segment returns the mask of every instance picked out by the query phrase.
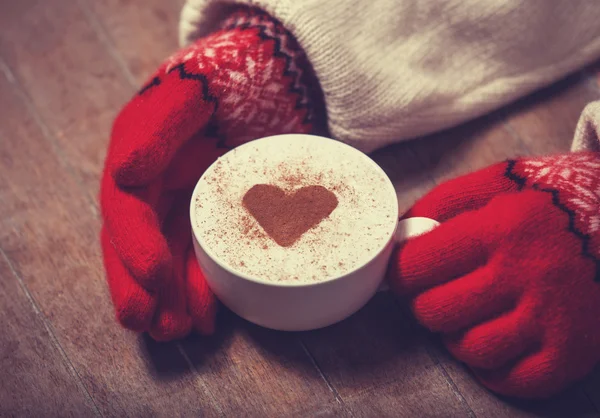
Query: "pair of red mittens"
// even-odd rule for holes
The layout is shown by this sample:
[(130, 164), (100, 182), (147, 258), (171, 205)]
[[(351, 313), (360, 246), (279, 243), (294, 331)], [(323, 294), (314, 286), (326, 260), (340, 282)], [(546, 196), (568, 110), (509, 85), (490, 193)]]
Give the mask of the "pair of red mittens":
[(451, 354), (468, 365), (483, 384), (497, 393), (520, 397), (541, 397), (553, 394), (586, 375), (600, 359), (600, 153), (586, 152), (539, 158), (513, 160), (498, 164), (440, 185), (415, 204), (405, 217), (420, 216), (436, 219), (442, 224), (429, 233), (413, 238), (400, 247), (392, 260), (389, 284), (398, 294), (410, 296), (412, 309), (418, 321), (432, 331), (441, 333), (445, 344)]

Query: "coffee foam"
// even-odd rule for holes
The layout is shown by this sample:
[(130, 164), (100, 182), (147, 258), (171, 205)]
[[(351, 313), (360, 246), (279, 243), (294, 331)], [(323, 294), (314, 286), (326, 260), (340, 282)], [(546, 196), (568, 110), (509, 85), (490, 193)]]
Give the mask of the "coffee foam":
[[(257, 280), (276, 282), (307, 283), (326, 280), (344, 275), (366, 264), (382, 250), (392, 237), (398, 213), (397, 199), (393, 186), (382, 170), (370, 159), (355, 149), (336, 141), (305, 135), (286, 135), (266, 138), (243, 145), (227, 153), (209, 168), (197, 185), (193, 220), (199, 243), (211, 257), (229, 269)], [(241, 203), (246, 192), (256, 184), (272, 184), (290, 193), (304, 186), (320, 185), (333, 192), (338, 200), (338, 205), (329, 216), (304, 234), (290, 247), (281, 247), (265, 233), (257, 222)]]

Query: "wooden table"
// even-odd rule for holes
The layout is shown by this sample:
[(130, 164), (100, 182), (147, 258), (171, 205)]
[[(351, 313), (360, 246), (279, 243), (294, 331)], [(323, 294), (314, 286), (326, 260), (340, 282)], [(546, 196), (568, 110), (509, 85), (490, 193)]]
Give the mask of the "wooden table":
[[(196, 337), (162, 345), (118, 327), (105, 283), (98, 240), (100, 223), (97, 197), (98, 183), (111, 123), (119, 108), (164, 58), (175, 50), (177, 20), (182, 1), (78, 0), (5, 0), (0, 3), (0, 325), (0, 416), (7, 416), (253, 416), (455, 417), (598, 416), (600, 405), (600, 372), (560, 395), (543, 403), (499, 399), (479, 386), (464, 367), (451, 359), (436, 338), (415, 325), (403, 303), (387, 295), (379, 295), (353, 318), (321, 331), (301, 333), (277, 333), (254, 326), (224, 311), (220, 317), (217, 336), (208, 339)], [(438, 182), (514, 155), (537, 154), (568, 149), (579, 113), (587, 102), (600, 97), (600, 92), (589, 70), (578, 73), (543, 92), (462, 127), (423, 140), (378, 152), (376, 158), (395, 181), (403, 210)]]

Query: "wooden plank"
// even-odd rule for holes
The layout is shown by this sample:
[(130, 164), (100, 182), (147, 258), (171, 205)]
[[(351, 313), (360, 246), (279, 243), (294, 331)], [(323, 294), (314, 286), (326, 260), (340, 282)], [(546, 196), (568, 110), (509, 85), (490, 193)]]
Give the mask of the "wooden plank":
[(50, 135), (55, 139), (64, 158), (87, 189), (88, 196), (95, 199), (98, 189), (98, 180), (113, 119), (120, 108), (133, 95), (133, 89), (95, 32), (93, 26), (79, 8), (75, 0), (61, 0), (50, 3), (31, 0), (0, 3), (0, 55), (6, 62), (38, 111)]
[(426, 342), (415, 333), (389, 294), (378, 294), (368, 305), (349, 319), (325, 329), (303, 334), (301, 338), (343, 403), (354, 416), (435, 416), (458, 417), (473, 416), (460, 394), (428, 354)]
[(372, 157), (382, 168), (392, 181), (396, 190), (399, 206), (399, 212), (403, 213), (411, 207), (417, 199), (418, 199), (431, 189), (434, 185), (433, 179), (430, 173), (425, 166), (419, 159), (413, 149), (415, 144), (411, 142), (406, 142), (387, 147), (374, 153)]
[(529, 151), (522, 143), (519, 137), (512, 132), (497, 113), (493, 113), (458, 127), (423, 138), (415, 141), (413, 147), (415, 153), (436, 184), (455, 178), (466, 173), (478, 170), (506, 159), (524, 155), (528, 155)]
[[(50, 334), (43, 316), (38, 312), (33, 302), (19, 283), (19, 278), (14, 274), (0, 249), (0, 321), (2, 328), (0, 335), (0, 416), (99, 416), (98, 410), (85, 390), (81, 382), (61, 353), (61, 349)], [(0, 182), (0, 191), (4, 188)]]
[(102, 31), (106, 33), (107, 41), (111, 43), (116, 53), (117, 60), (122, 60), (127, 72), (136, 85), (141, 85), (152, 74), (162, 61), (172, 54), (178, 47), (178, 24), (180, 14), (184, 1), (180, 0), (171, 1), (155, 0), (144, 1), (142, 6), (138, 1), (124, 0), (113, 0), (97, 1), (85, 0), (81, 3), (92, 13), (92, 21), (97, 19)]
[[(153, 345), (149, 356), (137, 336), (124, 330), (117, 325), (104, 279), (98, 240), (99, 226), (96, 209), (56, 157), (55, 150), (41, 131), (37, 122), (23, 102), (16, 86), (0, 72), (0, 106), (1, 112), (0, 135), (0, 188), (0, 246), (31, 293), (54, 331), (57, 339), (102, 414), (110, 416), (184, 415), (193, 411), (201, 411), (208, 417), (215, 411), (200, 377), (193, 374), (175, 345)], [(167, 379), (172, 373), (179, 374), (178, 379)], [(32, 391), (31, 396), (42, 396)], [(27, 327), (20, 332), (28, 333)]]
[(578, 73), (527, 97), (504, 110), (506, 122), (518, 135), (527, 149), (533, 155), (566, 152), (570, 150), (575, 128), (582, 110), (588, 102), (600, 99), (600, 91), (589, 87), (589, 81), (585, 75)]
[(246, 322), (224, 308), (219, 319), (217, 335), (209, 339), (196, 337), (186, 340), (182, 344), (197, 372), (209, 382), (211, 387), (218, 388), (218, 398), (220, 407), (225, 416), (315, 416), (333, 413), (337, 416), (342, 416), (346, 413), (298, 341), (297, 334), (272, 331)]
[(593, 404), (598, 411), (600, 411), (600, 366), (597, 366), (587, 378), (582, 382), (583, 389), (588, 398)]
[(581, 384), (575, 386), (549, 399), (539, 400), (525, 400), (500, 397), (486, 390), (474, 377), (465, 366), (456, 361), (441, 345), (437, 338), (429, 336), (431, 343), (431, 351), (451, 378), (469, 406), (478, 417), (501, 418), (540, 417), (563, 417), (567, 416), (578, 417), (595, 417), (600, 416), (597, 409), (584, 393)]

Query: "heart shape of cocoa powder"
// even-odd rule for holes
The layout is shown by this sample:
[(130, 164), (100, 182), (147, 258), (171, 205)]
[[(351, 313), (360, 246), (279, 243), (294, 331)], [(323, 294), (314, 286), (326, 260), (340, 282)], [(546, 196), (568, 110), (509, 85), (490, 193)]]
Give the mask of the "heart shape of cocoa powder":
[(286, 194), (284, 190), (276, 186), (265, 184), (257, 184), (248, 190), (243, 198), (243, 205), (257, 221), (266, 233), (279, 245), (283, 247), (288, 247), (292, 245), (306, 232), (317, 225), (324, 219), (329, 216), (338, 205), (338, 200), (334, 193), (324, 187), (316, 185), (303, 187), (291, 194)]

